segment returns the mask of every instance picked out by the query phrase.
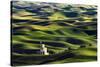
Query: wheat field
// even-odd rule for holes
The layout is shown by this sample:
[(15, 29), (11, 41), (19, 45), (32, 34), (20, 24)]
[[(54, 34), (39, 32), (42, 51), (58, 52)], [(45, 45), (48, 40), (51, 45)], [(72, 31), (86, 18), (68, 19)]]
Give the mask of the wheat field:
[[(18, 1), (12, 1), (11, 4), (11, 37), (12, 35), (11, 44), (11, 64), (12, 66), (31, 65), (51, 64), (69, 63), (76, 62), (85, 62), (96, 61), (97, 59), (97, 6), (95, 5), (74, 4), (55, 3), (39, 2)], [(46, 48), (48, 53), (48, 55), (41, 53), (41, 50), (44, 49), (45, 48)], [(42, 47), (43, 44), (46, 46), (43, 48)]]

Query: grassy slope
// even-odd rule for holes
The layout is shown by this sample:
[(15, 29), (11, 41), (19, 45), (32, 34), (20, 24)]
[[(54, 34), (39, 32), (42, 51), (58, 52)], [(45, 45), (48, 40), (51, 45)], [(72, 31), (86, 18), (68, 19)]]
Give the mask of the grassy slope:
[[(84, 10), (80, 9), (79, 11), (72, 11), (67, 9), (68, 7), (66, 6), (65, 5), (64, 10), (57, 10), (56, 12), (54, 8), (51, 8), (47, 7), (52, 10), (51, 11), (49, 10), (50, 15), (48, 16), (44, 15), (49, 12), (47, 10), (47, 8), (41, 8), (45, 9), (44, 12), (43, 16), (42, 18), (40, 14), (33, 12), (36, 10), (32, 9), (34, 10), (23, 8), (22, 8), (21, 4), (19, 8), (22, 9), (17, 11), (18, 7), (11, 7), (16, 9), (16, 11), (12, 10), (14, 11), (12, 15), (12, 52), (12, 65), (19, 65), (36, 64), (40, 64), (57, 63), (61, 63), (78, 62), (95, 61), (96, 61), (97, 58), (96, 57), (97, 50), (96, 49), (96, 26), (94, 19), (96, 18), (95, 15), (89, 15), (81, 13), (82, 11), (85, 12), (90, 12), (86, 9), (90, 9), (85, 7)], [(42, 55), (33, 51), (38, 50), (39, 50), (41, 45), (40, 42), (43, 42), (46, 46), (47, 47), (50, 54), (49, 56)], [(63, 11), (65, 11), (72, 12), (73, 15), (65, 14), (68, 13)], [(68, 9), (74, 9), (75, 7), (73, 5), (68, 6), (71, 8)], [(59, 8), (62, 9), (63, 9), (61, 5)], [(49, 19), (43, 19), (44, 16), (44, 18), (46, 17)], [(39, 10), (36, 12), (40, 11), (44, 11), (42, 10)], [(79, 13), (78, 16), (75, 14)], [(91, 26), (91, 23), (95, 23), (93, 24)], [(48, 59), (43, 59), (43, 58), (47, 58)], [(91, 5), (89, 6), (93, 8)], [(97, 11), (93, 10), (91, 11), (95, 11), (95, 12)], [(66, 10), (65, 7), (66, 7), (67, 7)], [(72, 16), (74, 15), (75, 17)], [(80, 26), (82, 27), (77, 27)], [(73, 6), (71, 7), (69, 6)], [(82, 7), (84, 7), (83, 5)], [(50, 4), (49, 5), (50, 7)], [(76, 13), (73, 13), (74, 12)], [(73, 17), (70, 17), (71, 16)], [(79, 19), (80, 18), (82, 19)], [(85, 26), (82, 26), (83, 25)]]

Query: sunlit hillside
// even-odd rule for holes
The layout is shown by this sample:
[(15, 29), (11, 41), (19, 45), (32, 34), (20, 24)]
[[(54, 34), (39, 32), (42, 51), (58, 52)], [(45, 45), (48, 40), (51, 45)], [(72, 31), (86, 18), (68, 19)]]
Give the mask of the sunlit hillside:
[[(97, 6), (95, 5), (91, 5), (73, 4), (67, 4), (55, 3), (37, 2), (18, 1), (12, 1), (11, 4), (12, 4), (11, 9), (11, 16), (12, 32), (11, 30), (12, 35), (12, 39), (11, 43), (12, 43), (11, 47), (12, 51), (12, 56), (11, 65), (15, 66), (20, 65), (31, 65), (50, 64), (63, 63), (82, 62), (96, 61), (97, 59)], [(43, 49), (46, 48), (48, 53), (48, 55), (41, 53), (42, 48)], [(45, 46), (45, 47), (43, 46), (44, 44)], [(44, 47), (41, 47), (42, 46)]]

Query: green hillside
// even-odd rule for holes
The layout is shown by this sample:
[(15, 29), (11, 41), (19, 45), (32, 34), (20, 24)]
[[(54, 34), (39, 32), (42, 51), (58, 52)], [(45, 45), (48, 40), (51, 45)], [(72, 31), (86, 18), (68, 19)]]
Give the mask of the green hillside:
[[(11, 65), (13, 66), (22, 65), (34, 65), (47, 64), (66, 63), (79, 62), (83, 62), (96, 61), (97, 59), (97, 6), (93, 5), (83, 5), (65, 4), (55, 3), (37, 2), (18, 1), (13, 1), (11, 2), (12, 6), (11, 9), (12, 13), (11, 16), (12, 32), (11, 30), (12, 35), (12, 39), (11, 43), (12, 43), (11, 47), (12, 53)], [(40, 53), (41, 48), (41, 44), (45, 44), (46, 47), (48, 51), (49, 55), (45, 55)]]

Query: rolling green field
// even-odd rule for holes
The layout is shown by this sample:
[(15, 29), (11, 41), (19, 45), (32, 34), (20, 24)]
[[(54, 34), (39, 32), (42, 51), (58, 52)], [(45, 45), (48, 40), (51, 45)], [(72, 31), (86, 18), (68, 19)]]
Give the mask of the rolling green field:
[[(74, 4), (67, 4), (55, 3), (37, 2), (19, 1), (12, 1), (11, 4), (11, 26), (12, 32), (11, 30), (12, 35), (11, 46), (11, 56), (12, 54), (11, 64), (12, 66), (29, 65), (51, 64), (64, 63), (81, 62), (85, 62), (96, 61), (97, 59), (97, 7), (96, 5), (92, 5)], [(50, 55), (45, 55), (40, 53), (41, 48), (41, 44), (45, 44), (46, 47), (49, 54)]]

